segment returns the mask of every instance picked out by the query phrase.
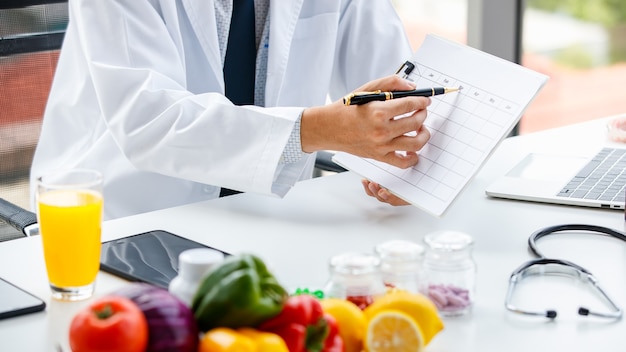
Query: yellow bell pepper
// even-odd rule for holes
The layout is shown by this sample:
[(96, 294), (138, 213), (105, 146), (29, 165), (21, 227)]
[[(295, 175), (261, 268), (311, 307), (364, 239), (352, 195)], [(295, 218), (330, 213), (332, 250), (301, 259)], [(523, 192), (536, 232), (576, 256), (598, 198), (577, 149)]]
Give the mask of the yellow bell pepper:
[(288, 348), (286, 344), (282, 338), (278, 335), (273, 333), (261, 331), (251, 328), (241, 328), (236, 330), (241, 334), (249, 338), (253, 341), (256, 346), (256, 352), (289, 352)]
[(199, 345), (198, 352), (256, 352), (257, 350), (255, 344), (252, 339), (230, 328), (219, 327), (207, 331), (201, 339)]
[(220, 327), (209, 330), (200, 341), (198, 352), (289, 352), (286, 344), (281, 337), (273, 333), (265, 332), (246, 327), (236, 330), (229, 328)]

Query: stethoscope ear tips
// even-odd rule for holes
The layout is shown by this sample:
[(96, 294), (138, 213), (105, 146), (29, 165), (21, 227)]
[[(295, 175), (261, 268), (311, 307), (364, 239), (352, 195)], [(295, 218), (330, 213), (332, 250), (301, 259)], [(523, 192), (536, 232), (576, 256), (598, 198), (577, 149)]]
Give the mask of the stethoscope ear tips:
[(590, 312), (589, 309), (582, 307), (581, 306), (578, 310), (578, 314), (582, 316), (588, 316)]
[(546, 317), (552, 319), (556, 318), (557, 316), (557, 312), (554, 310), (550, 310), (546, 311)]

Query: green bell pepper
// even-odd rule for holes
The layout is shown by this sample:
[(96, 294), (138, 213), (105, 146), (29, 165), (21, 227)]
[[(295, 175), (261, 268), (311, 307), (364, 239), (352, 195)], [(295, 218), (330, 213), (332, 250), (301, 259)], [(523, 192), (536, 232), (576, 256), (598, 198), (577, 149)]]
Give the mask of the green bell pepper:
[(218, 326), (236, 328), (246, 326), (254, 326), (280, 313), (288, 295), (287, 291), (281, 286), (260, 258), (250, 254), (243, 254), (228, 257), (216, 267), (212, 269), (202, 281), (192, 301), (192, 310), (201, 330), (207, 331)]

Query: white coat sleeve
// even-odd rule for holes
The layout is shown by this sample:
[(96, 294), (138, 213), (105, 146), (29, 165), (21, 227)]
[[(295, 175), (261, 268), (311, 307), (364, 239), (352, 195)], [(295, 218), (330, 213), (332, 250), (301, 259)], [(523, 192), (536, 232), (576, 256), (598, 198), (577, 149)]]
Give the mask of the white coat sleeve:
[[(183, 54), (157, 10), (147, 1), (109, 0), (105, 1), (77, 0), (70, 3), (70, 24), (78, 32), (80, 52), (76, 55), (84, 55), (102, 116), (113, 138), (126, 157), (136, 168), (169, 176), (246, 191), (271, 194), (274, 180), (286, 178), (277, 177), (277, 168), (294, 123), (303, 108), (276, 108), (236, 107), (219, 92), (192, 94), (186, 87), (186, 69)], [(287, 183), (295, 183), (300, 172), (291, 172), (297, 177), (287, 177)]]
[(332, 100), (336, 100), (367, 82), (382, 77), (393, 74), (402, 63), (411, 58), (412, 51), (403, 25), (394, 8), (389, 0), (344, 0), (342, 4), (342, 12), (338, 30), (337, 46), (335, 52), (335, 63), (333, 70), (330, 93)]

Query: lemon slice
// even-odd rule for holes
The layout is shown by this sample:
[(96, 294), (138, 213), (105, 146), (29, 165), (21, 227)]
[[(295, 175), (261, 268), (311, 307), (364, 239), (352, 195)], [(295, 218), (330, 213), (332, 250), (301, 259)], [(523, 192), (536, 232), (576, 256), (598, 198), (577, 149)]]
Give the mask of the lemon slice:
[(434, 303), (425, 295), (403, 291), (392, 291), (374, 301), (374, 302), (363, 311), (369, 321), (376, 315), (382, 311), (393, 310), (400, 311), (412, 317), (414, 321), (420, 328), (424, 338), (424, 345), (428, 345), (435, 335), (437, 335), (444, 327), (443, 322), (439, 316), (438, 311)]
[(369, 321), (366, 335), (365, 346), (367, 351), (372, 352), (418, 352), (423, 350), (424, 344), (424, 340), (422, 332), (420, 328), (410, 316), (400, 311), (392, 310), (385, 310), (379, 312)]

